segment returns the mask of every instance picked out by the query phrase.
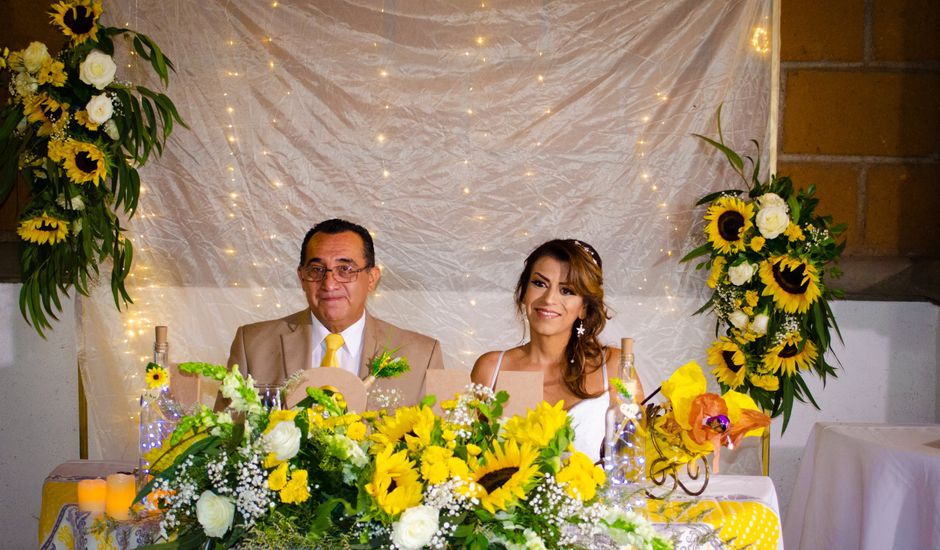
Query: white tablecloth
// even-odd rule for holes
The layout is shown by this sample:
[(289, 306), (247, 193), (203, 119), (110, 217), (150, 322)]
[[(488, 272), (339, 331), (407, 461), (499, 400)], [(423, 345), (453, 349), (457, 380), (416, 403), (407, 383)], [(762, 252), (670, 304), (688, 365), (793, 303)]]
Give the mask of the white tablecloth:
[(839, 549), (880, 550), (894, 548), (934, 550), (940, 548), (940, 425), (905, 426), (817, 423), (804, 450), (799, 472), (784, 523), (784, 540), (789, 550), (830, 548)]

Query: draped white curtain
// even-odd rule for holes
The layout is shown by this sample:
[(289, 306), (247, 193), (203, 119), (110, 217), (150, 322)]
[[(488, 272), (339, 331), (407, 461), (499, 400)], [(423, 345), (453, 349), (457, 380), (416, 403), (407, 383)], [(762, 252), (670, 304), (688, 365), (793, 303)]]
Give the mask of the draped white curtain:
[[(312, 224), (334, 216), (361, 223), (373, 232), (383, 279), (369, 306), (374, 315), (441, 339), (447, 367), (468, 369), (481, 352), (518, 345), (524, 334), (510, 297), (524, 257), (539, 243), (554, 237), (575, 237), (594, 244), (604, 260), (606, 298), (616, 314), (604, 334), (608, 343), (633, 335), (644, 384), (650, 389), (688, 359), (702, 359), (714, 333), (714, 320), (690, 315), (705, 300), (704, 274), (677, 260), (701, 241), (701, 213), (693, 204), (702, 194), (736, 184), (725, 160), (690, 134), (715, 135), (715, 112), (722, 103), (725, 140), (743, 151), (752, 138), (768, 144), (771, 71), (771, 0), (380, 1), (116, 0), (108, 3), (105, 18), (113, 26), (127, 25), (154, 38), (178, 67), (168, 91), (191, 129), (176, 129), (163, 156), (144, 167), (141, 207), (129, 225), (137, 255), (129, 289), (136, 303), (119, 314), (105, 285), (79, 304), (80, 355), (99, 455), (114, 458), (136, 456), (136, 399), (144, 385), (143, 368), (151, 351), (154, 324), (170, 326), (171, 360), (225, 361), (234, 331), (239, 324), (283, 316), (306, 307), (295, 273), (302, 236)], [(145, 77), (136, 57), (124, 57), (118, 77), (135, 82)]]

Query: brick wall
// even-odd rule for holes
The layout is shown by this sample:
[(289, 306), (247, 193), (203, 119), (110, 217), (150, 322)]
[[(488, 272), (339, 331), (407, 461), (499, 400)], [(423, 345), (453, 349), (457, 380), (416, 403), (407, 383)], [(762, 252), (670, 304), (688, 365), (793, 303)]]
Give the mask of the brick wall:
[[(934, 260), (940, 258), (940, 51), (940, 3), (935, 0), (781, 0), (781, 111), (778, 172), (791, 176), (798, 185), (817, 184), (823, 212), (849, 224), (846, 258), (895, 258), (903, 268), (907, 259)], [(916, 269), (929, 269), (930, 260)]]

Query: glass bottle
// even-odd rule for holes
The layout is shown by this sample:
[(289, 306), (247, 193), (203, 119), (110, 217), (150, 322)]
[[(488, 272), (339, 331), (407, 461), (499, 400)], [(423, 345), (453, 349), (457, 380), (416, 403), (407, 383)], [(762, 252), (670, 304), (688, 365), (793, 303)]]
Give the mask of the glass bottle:
[(645, 442), (640, 429), (643, 418), (642, 408), (639, 404), (638, 379), (634, 364), (633, 339), (623, 338), (618, 376), (630, 393), (629, 398), (618, 391), (616, 396), (611, 396), (611, 404), (607, 411), (604, 452), (604, 467), (607, 477), (608, 501), (641, 513), (645, 513)]
[[(167, 380), (162, 387), (154, 389), (146, 389), (140, 399), (139, 436), (139, 463), (137, 480), (139, 489), (149, 480), (150, 464), (145, 457), (151, 450), (161, 447), (165, 439), (170, 436), (175, 429), (183, 415), (181, 407), (173, 397)], [(156, 326), (153, 356), (153, 362), (168, 371), (167, 355), (168, 353), (167, 326)]]

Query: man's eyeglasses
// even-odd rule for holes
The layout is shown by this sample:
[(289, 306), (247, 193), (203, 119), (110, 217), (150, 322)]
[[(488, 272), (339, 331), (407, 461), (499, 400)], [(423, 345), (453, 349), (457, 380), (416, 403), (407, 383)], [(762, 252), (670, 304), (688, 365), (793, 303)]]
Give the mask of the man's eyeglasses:
[(310, 282), (322, 282), (326, 277), (327, 272), (332, 272), (335, 280), (339, 282), (347, 283), (355, 281), (359, 273), (370, 267), (358, 268), (353, 265), (343, 264), (330, 269), (320, 265), (309, 265), (301, 268), (300, 275), (303, 280)]

